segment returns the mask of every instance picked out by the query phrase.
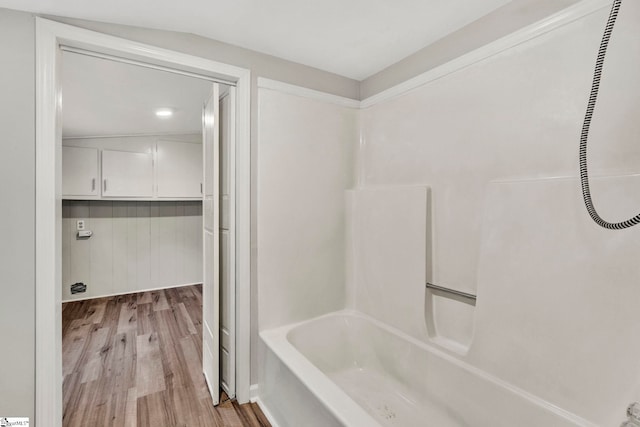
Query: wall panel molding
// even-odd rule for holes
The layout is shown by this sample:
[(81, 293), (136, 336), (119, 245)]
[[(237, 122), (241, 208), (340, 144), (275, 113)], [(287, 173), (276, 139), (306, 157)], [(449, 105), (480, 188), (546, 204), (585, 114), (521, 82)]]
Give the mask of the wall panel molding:
[(323, 92), (275, 80), (263, 78), (258, 78), (258, 88), (274, 90), (280, 92), (334, 104), (350, 108), (360, 108), (360, 101)]
[[(202, 206), (200, 201), (160, 201), (154, 202), (126, 201), (64, 201), (63, 206), (62, 235), (64, 244), (62, 254), (62, 300), (67, 301), (130, 293), (202, 282)], [(76, 238), (76, 222), (79, 218), (85, 220), (85, 228), (94, 232), (92, 238), (82, 239)], [(70, 285), (80, 281), (87, 285), (87, 293), (70, 295)]]

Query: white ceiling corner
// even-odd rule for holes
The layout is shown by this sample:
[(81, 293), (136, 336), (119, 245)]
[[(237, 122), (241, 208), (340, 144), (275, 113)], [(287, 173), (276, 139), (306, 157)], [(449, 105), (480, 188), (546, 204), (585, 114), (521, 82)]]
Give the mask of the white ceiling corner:
[(358, 80), (362, 80), (477, 19), (506, 4), (510, 0), (270, 0), (236, 0), (232, 1), (210, 0), (185, 0), (178, 2), (174, 0), (113, 0), (106, 2), (88, 2), (84, 0), (0, 0), (0, 6), (19, 10), (144, 27), (192, 33), (275, 56)]
[[(360, 81), (504, 5), (511, 0), (288, 0), (182, 0), (150, 0), (95, 2), (80, 0), (0, 0), (0, 6), (32, 12), (196, 34), (317, 68)], [(63, 137), (119, 135), (196, 133), (201, 131), (201, 104), (211, 91), (209, 82), (168, 73), (69, 53), (65, 53), (63, 64)], [(157, 107), (170, 107), (176, 112), (173, 118), (161, 121), (153, 114)]]

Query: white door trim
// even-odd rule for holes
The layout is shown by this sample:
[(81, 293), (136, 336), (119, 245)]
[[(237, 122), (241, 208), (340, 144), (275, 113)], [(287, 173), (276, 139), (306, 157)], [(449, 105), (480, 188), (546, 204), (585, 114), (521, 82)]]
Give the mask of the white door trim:
[(35, 376), (36, 400), (35, 416), (38, 427), (61, 427), (62, 417), (61, 320), (61, 132), (60, 45), (74, 47), (199, 73), (236, 83), (236, 252), (237, 275), (236, 280), (237, 345), (236, 374), (237, 400), (242, 403), (249, 401), (250, 378), (250, 136), (250, 100), (251, 78), (249, 70), (210, 60), (79, 28), (38, 17), (36, 21), (36, 216), (35, 220), (36, 238), (36, 357)]

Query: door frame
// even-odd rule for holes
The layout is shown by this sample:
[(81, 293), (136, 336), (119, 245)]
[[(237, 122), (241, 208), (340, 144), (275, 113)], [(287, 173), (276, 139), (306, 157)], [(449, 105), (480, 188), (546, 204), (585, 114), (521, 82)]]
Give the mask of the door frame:
[(236, 83), (236, 111), (235, 160), (236, 180), (235, 190), (236, 216), (236, 386), (237, 399), (241, 404), (250, 400), (250, 262), (251, 249), (250, 234), (250, 127), (251, 77), (250, 70), (77, 27), (36, 17), (36, 210), (35, 221), (36, 239), (35, 268), (36, 276), (35, 403), (35, 420), (39, 427), (60, 427), (62, 422), (61, 271), (61, 117), (62, 107), (60, 73), (62, 45), (149, 63)]

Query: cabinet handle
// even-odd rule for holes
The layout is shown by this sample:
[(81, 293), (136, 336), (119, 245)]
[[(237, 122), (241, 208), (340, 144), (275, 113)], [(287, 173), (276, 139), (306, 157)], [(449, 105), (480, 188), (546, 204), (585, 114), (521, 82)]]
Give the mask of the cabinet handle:
[(92, 192), (96, 190), (96, 180), (94, 177), (92, 180), (92, 190), (91, 190)]
[(200, 193), (203, 194), (203, 183), (200, 183)]
[(107, 190), (107, 179), (104, 179), (103, 187), (103, 191), (106, 192)]

